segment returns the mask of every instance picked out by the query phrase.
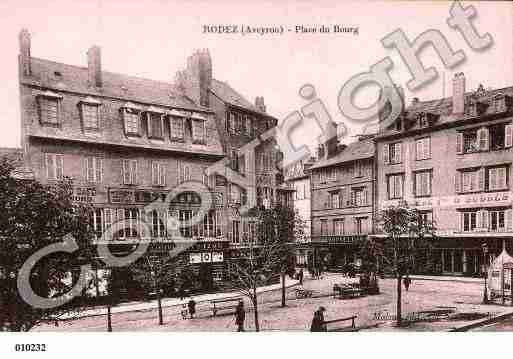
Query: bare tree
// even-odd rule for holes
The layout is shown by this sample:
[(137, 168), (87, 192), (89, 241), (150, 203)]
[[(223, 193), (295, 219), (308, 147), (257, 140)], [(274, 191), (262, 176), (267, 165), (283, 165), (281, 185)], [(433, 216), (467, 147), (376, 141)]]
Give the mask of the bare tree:
[(431, 255), (435, 238), (434, 234), (435, 230), (433, 222), (425, 218), (419, 210), (410, 208), (405, 205), (385, 209), (381, 213), (379, 220), (384, 237), (377, 236), (364, 239), (361, 244), (360, 254), (363, 266), (373, 271), (393, 272), (397, 281), (397, 313), (396, 326), (402, 326), (402, 293), (401, 289), (402, 279), (414, 270), (415, 263), (424, 260)]

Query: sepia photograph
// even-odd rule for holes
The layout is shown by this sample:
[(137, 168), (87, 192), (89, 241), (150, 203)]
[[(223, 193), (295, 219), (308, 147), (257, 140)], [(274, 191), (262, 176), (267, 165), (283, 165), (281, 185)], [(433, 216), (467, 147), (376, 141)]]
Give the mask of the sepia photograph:
[[(0, 104), (0, 279), (0, 345), (10, 358), (28, 352), (46, 352), (56, 358), (80, 355), (114, 354), (123, 345), (126, 357), (150, 355), (149, 342), (182, 344), (188, 350), (172, 354), (197, 358), (209, 345), (232, 347), (237, 359), (243, 350), (256, 359), (265, 356), (271, 344), (298, 351), (288, 356), (364, 355), (361, 351), (346, 353), (345, 346), (366, 350), (376, 340), (376, 355), (385, 355), (385, 345), (407, 345), (405, 352), (421, 353), (422, 336), (410, 343), (411, 333), (438, 333), (430, 341), (436, 349), (456, 332), (513, 332), (513, 4), (505, 1), (253, 1), (115, 0), (67, 1), (4, 0), (0, 5), (0, 25), (2, 42)], [(302, 345), (334, 350), (335, 343), (341, 347), (332, 352), (302, 352)], [(390, 343), (384, 333), (398, 334)]]

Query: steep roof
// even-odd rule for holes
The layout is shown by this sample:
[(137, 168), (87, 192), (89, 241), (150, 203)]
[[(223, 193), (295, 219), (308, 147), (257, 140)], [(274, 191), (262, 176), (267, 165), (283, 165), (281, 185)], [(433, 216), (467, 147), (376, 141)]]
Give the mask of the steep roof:
[[(452, 114), (452, 97), (444, 98), (426, 101), (418, 101), (409, 105), (405, 109), (404, 114), (407, 119), (414, 119), (420, 113), (425, 112), (440, 116), (435, 124), (436, 126), (444, 124), (448, 124), (473, 118), (476, 117), (467, 113), (459, 114)], [(513, 86), (504, 88), (487, 90), (483, 89), (464, 93), (464, 101), (465, 105), (474, 100), (483, 103), (489, 104), (493, 98), (500, 95), (504, 95), (513, 97)], [(379, 132), (377, 137), (382, 137), (411, 131), (419, 128), (418, 124), (412, 126), (406, 131), (400, 131), (393, 128), (383, 129)], [(493, 106), (489, 106), (480, 116), (484, 116), (494, 114), (494, 110)]]
[(332, 166), (337, 164), (363, 159), (372, 158), (374, 155), (374, 143), (372, 139), (363, 140), (351, 143), (338, 154), (330, 158), (321, 160), (314, 164), (310, 169), (315, 169)]
[(186, 97), (177, 90), (174, 84), (170, 83), (110, 72), (102, 71), (102, 88), (98, 90), (89, 85), (87, 67), (81, 67), (73, 65), (59, 63), (47, 60), (32, 57), (31, 62), (32, 76), (29, 78), (23, 78), (22, 82), (37, 86), (57, 89), (57, 90), (110, 97), (123, 99), (131, 101), (192, 110), (209, 111), (211, 110), (194, 104), (194, 102)]
[(222, 100), (223, 102), (239, 107), (267, 116), (271, 117), (266, 113), (261, 111), (252, 103), (248, 100), (242, 95), (225, 82), (216, 79), (212, 79), (211, 88), (212, 93)]

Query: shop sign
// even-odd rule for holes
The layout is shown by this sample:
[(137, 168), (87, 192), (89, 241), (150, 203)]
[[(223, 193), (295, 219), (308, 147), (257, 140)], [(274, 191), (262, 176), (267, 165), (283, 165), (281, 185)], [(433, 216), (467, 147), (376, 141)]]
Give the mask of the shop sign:
[(209, 263), (216, 263), (223, 262), (224, 260), (224, 256), (222, 252), (202, 252), (200, 253), (190, 253), (189, 256), (189, 260), (190, 264)]
[[(410, 207), (428, 208), (437, 207), (468, 207), (491, 206), (508, 206), (512, 204), (513, 194), (510, 192), (500, 192), (498, 193), (485, 193), (461, 195), (448, 196), (427, 198), (423, 199), (415, 199), (406, 201)], [(397, 206), (400, 204), (406, 202), (403, 200), (392, 200), (388, 201), (383, 201), (382, 208)]]
[(72, 199), (74, 202), (89, 203), (93, 202), (96, 195), (96, 189), (93, 187), (77, 187), (73, 188), (73, 195)]

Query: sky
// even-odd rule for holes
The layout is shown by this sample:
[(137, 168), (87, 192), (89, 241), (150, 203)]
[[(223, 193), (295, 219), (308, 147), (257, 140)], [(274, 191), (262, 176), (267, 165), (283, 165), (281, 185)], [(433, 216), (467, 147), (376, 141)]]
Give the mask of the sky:
[[(440, 74), (439, 79), (413, 93), (406, 90), (406, 103), (414, 97), (425, 100), (452, 95), (452, 76), (457, 72), (465, 72), (467, 90), (476, 89), (481, 82), (486, 88), (498, 88), (513, 85), (513, 4), (506, 2), (462, 2), (463, 6), (473, 5), (478, 13), (472, 21), (480, 34), (489, 33), (494, 39), (494, 46), (480, 53), (469, 48), (461, 35), (446, 24), (451, 3), (442, 1), (426, 2), (371, 1), (347, 2), (334, 0), (252, 1), (136, 0), (43, 1), (3, 0), (0, 4), (0, 35), (2, 42), (0, 77), (4, 85), (0, 89), (0, 118), (6, 126), (0, 133), (0, 146), (15, 147), (20, 145), (19, 93), (17, 72), (18, 32), (25, 26), (32, 35), (32, 56), (86, 67), (86, 50), (94, 44), (102, 46), (102, 65), (104, 70), (172, 82), (176, 71), (185, 67), (186, 59), (195, 49), (208, 48), (212, 57), (214, 78), (225, 81), (251, 101), (257, 96), (264, 96), (268, 113), (280, 119), (308, 103), (297, 94), (301, 86), (308, 83), (312, 85), (336, 122), (345, 122), (350, 134), (345, 141), (350, 142), (362, 129), (344, 119), (337, 106), (337, 97), (344, 83), (358, 73), (368, 71), (370, 66), (387, 56), (393, 60), (392, 79), (404, 87), (411, 76), (395, 49), (385, 49), (379, 40), (398, 28), (402, 29), (410, 41), (429, 28), (439, 30), (447, 39), (453, 50), (463, 50), (468, 60), (455, 68), (447, 70), (432, 48), (428, 46), (419, 55), (426, 67), (434, 66)], [(277, 34), (203, 34), (203, 25), (282, 26), (293, 31)], [(304, 144), (315, 146), (320, 131), (315, 122), (303, 122), (290, 136), (295, 147)], [(346, 27), (358, 27), (358, 35), (343, 33), (294, 33), (295, 26), (317, 27), (324, 25), (331, 28), (336, 24)], [(371, 86), (359, 92), (355, 102), (360, 106), (369, 106), (376, 98), (379, 88)]]

